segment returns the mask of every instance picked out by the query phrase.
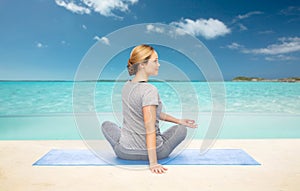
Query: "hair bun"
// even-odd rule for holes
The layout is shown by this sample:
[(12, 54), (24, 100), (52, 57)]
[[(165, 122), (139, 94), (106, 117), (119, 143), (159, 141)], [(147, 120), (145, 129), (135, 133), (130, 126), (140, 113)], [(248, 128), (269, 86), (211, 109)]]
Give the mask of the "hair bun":
[(130, 60), (129, 58), (127, 66), (128, 72), (130, 76), (134, 75), (136, 73), (133, 65), (130, 61)]
[(131, 66), (132, 64), (129, 58), (128, 62), (127, 67)]

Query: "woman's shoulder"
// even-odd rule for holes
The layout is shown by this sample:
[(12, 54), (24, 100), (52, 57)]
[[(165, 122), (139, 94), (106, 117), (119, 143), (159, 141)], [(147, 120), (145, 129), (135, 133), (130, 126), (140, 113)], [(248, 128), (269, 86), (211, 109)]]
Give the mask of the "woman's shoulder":
[(147, 82), (136, 82), (128, 81), (124, 84), (123, 89), (137, 90), (144, 91), (158, 91), (156, 87), (155, 85), (154, 87), (154, 85)]
[(136, 82), (128, 81), (124, 84), (128, 86), (133, 86), (143, 88), (151, 89), (155, 89), (157, 90), (156, 86), (153, 85), (153, 84), (146, 82)]
[(150, 83), (140, 83), (143, 88), (150, 90), (157, 91), (157, 87)]

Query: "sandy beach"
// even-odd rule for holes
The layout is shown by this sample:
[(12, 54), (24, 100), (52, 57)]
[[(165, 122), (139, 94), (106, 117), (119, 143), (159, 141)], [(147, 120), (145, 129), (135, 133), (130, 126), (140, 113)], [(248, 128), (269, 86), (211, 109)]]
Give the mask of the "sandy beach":
[[(262, 165), (256, 166), (225, 166), (209, 165), (187, 166), (167, 166), (169, 169), (167, 173), (162, 175), (156, 175), (147, 170), (130, 170), (114, 166), (58, 166), (54, 167), (40, 166), (32, 166), (32, 164), (50, 150), (54, 148), (61, 149), (66, 148), (79, 149), (86, 148), (85, 144), (81, 141), (17, 141), (0, 141), (0, 191), (20, 191), (77, 190), (86, 190), (90, 191), (97, 190), (174, 190), (228, 190), (232, 191), (239, 190), (287, 191), (299, 190), (300, 184), (300, 139), (240, 139), (232, 140), (223, 139), (217, 141), (213, 148), (239, 148), (244, 150)], [(199, 148), (201, 143), (199, 140), (193, 140), (188, 148)]]

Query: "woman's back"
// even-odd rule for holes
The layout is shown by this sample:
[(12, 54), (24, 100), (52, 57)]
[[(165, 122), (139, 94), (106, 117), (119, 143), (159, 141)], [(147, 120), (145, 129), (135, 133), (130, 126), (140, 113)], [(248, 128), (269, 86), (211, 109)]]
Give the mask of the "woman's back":
[(146, 149), (146, 137), (145, 139), (146, 131), (144, 125), (144, 121), (143, 116), (142, 107), (149, 105), (157, 105), (156, 120), (157, 148), (162, 144), (162, 140), (161, 135), (159, 129), (159, 118), (162, 108), (162, 106), (158, 92), (156, 87), (151, 84), (147, 83), (141, 83), (129, 81), (125, 83), (122, 92), (122, 97), (123, 119), (123, 126), (121, 131), (121, 135), (120, 142), (123, 146), (129, 149)]

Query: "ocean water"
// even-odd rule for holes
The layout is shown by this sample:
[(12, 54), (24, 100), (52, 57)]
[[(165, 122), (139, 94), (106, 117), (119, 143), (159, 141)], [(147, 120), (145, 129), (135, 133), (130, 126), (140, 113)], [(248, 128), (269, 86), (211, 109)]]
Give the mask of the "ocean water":
[[(53, 114), (54, 115), (61, 113), (73, 113), (73, 82), (0, 82), (0, 116)], [(272, 113), (295, 114), (300, 114), (300, 83), (248, 82), (224, 82), (226, 102), (226, 112), (235, 113)], [(211, 112), (212, 108), (212, 100), (210, 90), (208, 84), (203, 82), (170, 82), (166, 83), (156, 82), (151, 83), (157, 87), (161, 98), (167, 111), (180, 111), (183, 105), (188, 105), (191, 111), (198, 110), (201, 112)], [(116, 107), (116, 105), (121, 105), (121, 90), (124, 82), (98, 82), (95, 87), (94, 94), (96, 112), (105, 112), (120, 111), (122, 107)], [(185, 88), (189, 84), (189, 89)], [(80, 95), (84, 98), (84, 94)]]
[[(85, 98), (88, 97), (85, 93), (73, 95), (74, 86), (74, 82), (0, 82), (0, 139), (80, 139), (73, 115), (73, 100), (83, 100), (76, 108), (76, 112), (88, 112), (95, 111), (102, 116), (101, 120), (117, 120), (116, 122), (120, 124), (122, 119), (117, 119), (112, 115), (115, 113), (121, 113), (121, 90), (124, 82), (97, 82), (92, 92), (94, 100), (94, 105), (89, 101), (85, 103)], [(222, 132), (219, 137), (224, 138), (300, 138), (300, 83), (260, 82), (224, 82), (225, 94), (225, 117)], [(173, 114), (186, 110), (199, 113), (198, 121), (200, 129), (195, 138), (202, 138), (208, 128), (212, 106), (212, 93), (209, 85), (204, 82), (150, 82), (158, 88), (165, 112)], [(93, 82), (79, 82), (83, 84), (90, 84)]]

